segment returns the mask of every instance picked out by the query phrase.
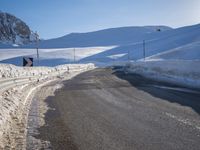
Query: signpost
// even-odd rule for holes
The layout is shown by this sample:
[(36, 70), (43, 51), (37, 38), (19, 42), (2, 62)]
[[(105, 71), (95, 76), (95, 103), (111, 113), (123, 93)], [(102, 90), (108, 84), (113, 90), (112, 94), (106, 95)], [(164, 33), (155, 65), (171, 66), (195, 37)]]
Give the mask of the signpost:
[(28, 67), (32, 67), (33, 65), (33, 58), (29, 57), (24, 57), (23, 60), (23, 66)]
[(74, 47), (74, 64), (76, 61), (76, 52)]
[(146, 55), (145, 48), (145, 40), (143, 40), (143, 52), (144, 62), (145, 60)]
[(130, 50), (128, 50), (128, 62), (130, 62)]
[(36, 39), (36, 43), (37, 57), (37, 64), (39, 67), (39, 49), (38, 51), (39, 47), (39, 35), (37, 34), (37, 30), (35, 33)]

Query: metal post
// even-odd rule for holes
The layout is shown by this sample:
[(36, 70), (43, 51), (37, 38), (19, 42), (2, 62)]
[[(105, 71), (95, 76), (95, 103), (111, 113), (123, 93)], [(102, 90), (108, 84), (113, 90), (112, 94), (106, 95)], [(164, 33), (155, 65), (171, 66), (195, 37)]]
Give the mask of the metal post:
[(130, 50), (128, 50), (128, 62), (130, 62)]
[(39, 67), (39, 35), (37, 34), (37, 30), (35, 34), (36, 38), (36, 43), (37, 57), (37, 64)]
[(145, 50), (146, 52), (145, 47), (145, 40), (143, 40), (143, 53), (144, 61), (145, 61), (146, 54)]
[(76, 60), (76, 57), (75, 54), (76, 56), (75, 51), (75, 47), (74, 50), (74, 64)]

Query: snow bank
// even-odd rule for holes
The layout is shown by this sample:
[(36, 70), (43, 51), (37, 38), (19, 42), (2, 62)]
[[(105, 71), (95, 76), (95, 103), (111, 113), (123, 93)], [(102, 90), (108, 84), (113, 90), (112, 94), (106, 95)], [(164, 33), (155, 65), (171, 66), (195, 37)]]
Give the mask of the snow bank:
[(3, 78), (9, 78), (22, 77), (37, 76), (41, 76), (48, 75), (52, 73), (61, 73), (65, 71), (76, 71), (84, 69), (94, 68), (94, 64), (90, 64), (92, 63), (88, 64), (71, 64), (61, 65), (54, 67), (18, 67), (13, 65), (7, 64), (0, 64), (0, 79)]
[(200, 88), (200, 70), (199, 65), (200, 67), (200, 62), (199, 60), (195, 61), (193, 60), (189, 61), (183, 60), (175, 60), (167, 61), (156, 60), (152, 61), (143, 61), (131, 62), (126, 65), (127, 72), (140, 74), (146, 77), (163, 81), (171, 82), (177, 84), (185, 86), (187, 86), (195, 88)]

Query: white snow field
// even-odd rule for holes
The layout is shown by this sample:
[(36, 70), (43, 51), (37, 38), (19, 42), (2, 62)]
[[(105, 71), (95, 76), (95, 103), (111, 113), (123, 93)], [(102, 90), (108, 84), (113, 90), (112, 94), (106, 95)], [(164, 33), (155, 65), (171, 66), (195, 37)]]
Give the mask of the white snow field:
[[(183, 27), (166, 31), (164, 31), (153, 36), (151, 39), (145, 40), (145, 45), (146, 57), (148, 57), (170, 51), (175, 50), (179, 50), (179, 52), (174, 53), (172, 57), (164, 57), (164, 59), (175, 59), (192, 60), (196, 59), (199, 60), (200, 58), (199, 52), (200, 32), (200, 24), (195, 25)], [(112, 61), (114, 60), (108, 56), (124, 54), (126, 53), (127, 54), (122, 57), (120, 57), (116, 60), (121, 61), (127, 61), (128, 59), (133, 60), (138, 60), (143, 58), (143, 42), (142, 40), (134, 43), (124, 44), (114, 48), (95, 55), (90, 56), (86, 58), (82, 59), (82, 61), (92, 61), (98, 60), (102, 62), (107, 62)], [(187, 55), (183, 56), (186, 51), (187, 51)]]
[[(159, 26), (151, 27), (130, 27), (111, 29), (103, 30), (95, 32), (83, 33), (76, 33), (70, 34), (66, 36), (54, 39), (41, 41), (39, 50), (40, 54), (40, 66), (54, 66), (62, 64), (71, 63), (74, 61), (74, 46), (75, 48), (75, 59), (80, 63), (86, 63), (91, 62), (97, 65), (111, 65), (118, 62), (127, 61), (128, 59), (133, 60), (138, 60), (143, 58), (143, 38), (145, 41), (146, 57), (150, 57), (156, 55), (167, 53), (174, 52), (170, 54), (166, 54), (162, 56), (163, 59), (198, 60), (200, 59), (199, 51), (200, 33), (200, 24), (195, 25), (183, 27), (175, 29), (172, 29), (168, 27)], [(35, 45), (30, 45), (26, 48), (8, 49), (0, 49), (0, 62), (5, 63), (9, 63), (14, 64), (20, 66), (22, 65), (22, 56), (32, 56), (36, 59), (36, 50), (34, 49)], [(156, 28), (163, 28), (160, 32), (156, 31)], [(120, 57), (114, 57), (116, 56), (122, 56)]]
[(25, 140), (26, 135), (27, 115), (29, 110), (32, 97), (36, 91), (42, 86), (54, 81), (60, 81), (69, 79), (80, 73), (94, 68), (95, 66), (92, 64), (74, 64), (62, 65), (55, 67), (18, 67), (13, 65), (1, 64), (0, 67), (0, 149), (5, 149), (6, 147), (10, 149), (23, 149), (22, 145), (26, 145), (24, 140)]
[[(138, 60), (143, 60), (143, 39), (145, 39), (145, 46), (146, 60), (150, 60), (144, 64), (150, 63), (153, 59), (155, 65), (157, 60), (157, 65), (161, 68), (165, 65), (167, 61), (172, 62), (177, 62), (173, 64), (173, 68), (175, 67), (180, 68), (181, 64), (183, 65), (190, 62), (194, 61), (195, 64), (198, 64), (200, 59), (200, 24), (195, 24), (197, 25), (187, 26), (175, 29), (163, 26), (137, 27), (133, 27), (117, 28), (98, 31), (94, 32), (84, 33), (75, 33), (64, 36), (59, 38), (48, 40), (41, 41), (40, 46), (47, 49), (39, 49), (40, 53), (40, 57), (39, 66), (54, 66), (62, 64), (71, 63), (75, 61), (79, 63), (94, 63), (98, 66), (117, 65), (125, 64), (129, 59), (133, 63)], [(9, 63), (14, 64), (20, 66), (22, 65), (22, 56), (30, 56), (35, 58), (34, 65), (37, 65), (36, 54), (36, 49), (28, 49), (35, 45), (30, 45), (25, 49), (20, 48), (18, 49), (0, 49), (0, 62), (5, 63)], [(184, 74), (189, 74), (191, 70), (185, 70)], [(162, 28), (161, 32), (156, 31), (157, 28)], [(194, 69), (199, 70), (200, 68), (197, 67)], [(74, 47), (77, 47), (74, 52)], [(186, 65), (191, 68), (192, 66)]]
[(148, 61), (148, 59), (151, 60), (153, 59), (158, 60), (200, 60), (200, 41), (196, 41), (198, 42), (194, 42), (181, 46), (178, 47), (167, 51), (165, 52), (159, 53), (146, 58)]
[[(54, 48), (52, 49), (59, 48), (82, 47), (90, 47), (109, 46), (116, 45), (120, 46), (121, 45), (125, 45), (142, 41), (143, 39), (148, 40), (154, 39), (156, 36), (160, 36), (163, 32), (168, 31), (172, 30), (172, 28), (165, 26), (133, 26), (131, 27), (123, 27), (113, 28), (96, 31), (84, 33), (72, 33), (58, 38), (46, 40), (41, 40), (39, 44), (41, 48), (45, 49)], [(35, 47), (32, 43), (31, 45), (23, 46), (29, 48), (34, 46)], [(157, 29), (160, 29), (162, 32), (158, 32)]]
[[(82, 59), (86, 57), (88, 57), (107, 50), (110, 49), (114, 48), (114, 46), (108, 46), (106, 47), (94, 47), (74, 48), (70, 48), (50, 49), (39, 49), (39, 65), (42, 66), (55, 66), (65, 64), (69, 64), (74, 63), (74, 58), (76, 63)], [(13, 64), (18, 66), (22, 66), (22, 57), (26, 56), (35, 58), (34, 59), (34, 65), (38, 65), (37, 62), (36, 49), (0, 49), (0, 63), (4, 63)], [(74, 56), (75, 54), (75, 58)]]

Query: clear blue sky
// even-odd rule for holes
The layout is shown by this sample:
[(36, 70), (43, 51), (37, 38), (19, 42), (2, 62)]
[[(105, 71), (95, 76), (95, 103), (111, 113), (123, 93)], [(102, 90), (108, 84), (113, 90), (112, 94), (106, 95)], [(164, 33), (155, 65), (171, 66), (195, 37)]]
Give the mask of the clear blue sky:
[(84, 32), (97, 30), (107, 28), (124, 26), (128, 26), (159, 25), (167, 25), (173, 27), (177, 27), (195, 24), (200, 23), (200, 0), (0, 0), (0, 9), (1, 11), (10, 13), (18, 17), (24, 21), (29, 25), (31, 29), (35, 31), (37, 30), (41, 37), (46, 39), (51, 38), (62, 36), (72, 32)]

